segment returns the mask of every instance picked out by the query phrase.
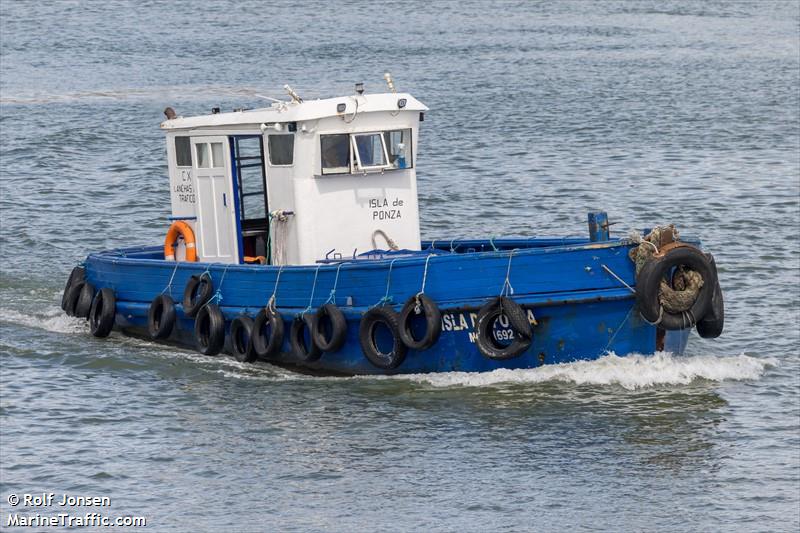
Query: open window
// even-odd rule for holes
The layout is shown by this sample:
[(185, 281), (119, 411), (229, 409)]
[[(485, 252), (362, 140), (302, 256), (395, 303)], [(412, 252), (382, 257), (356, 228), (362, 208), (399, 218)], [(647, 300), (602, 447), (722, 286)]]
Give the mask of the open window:
[(369, 171), (384, 170), (393, 166), (389, 163), (389, 158), (386, 147), (384, 137), (381, 133), (365, 133), (351, 135), (351, 143), (355, 159), (354, 161), (356, 170), (365, 172)]
[(347, 134), (332, 134), (320, 136), (321, 150), (321, 171), (322, 175), (336, 174), (365, 173), (369, 172), (411, 168), (413, 166), (411, 128), (378, 132)]

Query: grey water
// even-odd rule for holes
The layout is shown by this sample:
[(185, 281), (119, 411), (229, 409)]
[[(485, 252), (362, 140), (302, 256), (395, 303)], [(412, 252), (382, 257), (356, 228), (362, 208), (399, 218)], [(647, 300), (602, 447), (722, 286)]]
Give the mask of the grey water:
[[(62, 508), (10, 506), (9, 495), (51, 493), (110, 497), (111, 507), (73, 509), (113, 516), (144, 516), (151, 531), (799, 531), (800, 522), (800, 5), (796, 2), (416, 2), (125, 2), (2, 2), (0, 12), (0, 520), (5, 529), (10, 513), (54, 515)], [(674, 222), (684, 235), (698, 236), (716, 257), (727, 307), (723, 337), (709, 342), (693, 334), (686, 355), (625, 356), (526, 371), (377, 378), (322, 378), (303, 376), (262, 363), (246, 365), (120, 336), (94, 340), (83, 321), (62, 316), (58, 300), (69, 270), (92, 250), (161, 243), (168, 225), (169, 206), (161, 112), (168, 104), (184, 115), (267, 104), (255, 94), (279, 97), (286, 82), (307, 99), (352, 93), (354, 82), (364, 82), (368, 92), (384, 92), (383, 72), (430, 107), (421, 131), (418, 168), (424, 238), (585, 234), (588, 210), (607, 209), (617, 233)]]

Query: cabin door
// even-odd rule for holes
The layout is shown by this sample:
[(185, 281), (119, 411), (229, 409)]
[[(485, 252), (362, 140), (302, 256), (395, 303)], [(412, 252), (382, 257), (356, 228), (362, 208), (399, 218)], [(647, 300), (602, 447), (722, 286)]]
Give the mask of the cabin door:
[(227, 137), (192, 137), (192, 146), (195, 157), (193, 162), (197, 194), (197, 211), (196, 236), (199, 260), (205, 262), (238, 263), (239, 257), (234, 188), (231, 172), (230, 151)]

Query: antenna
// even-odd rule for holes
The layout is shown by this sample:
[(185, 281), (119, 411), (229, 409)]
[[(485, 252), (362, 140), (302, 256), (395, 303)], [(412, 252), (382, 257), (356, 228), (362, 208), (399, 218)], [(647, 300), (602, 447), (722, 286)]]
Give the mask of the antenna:
[(284, 89), (294, 102), (301, 103), (303, 102), (303, 100), (292, 88), (292, 87), (287, 84), (285, 86), (284, 84)]
[(285, 103), (284, 101), (274, 98), (256, 93), (254, 93), (253, 96), (263, 99), (278, 103)]

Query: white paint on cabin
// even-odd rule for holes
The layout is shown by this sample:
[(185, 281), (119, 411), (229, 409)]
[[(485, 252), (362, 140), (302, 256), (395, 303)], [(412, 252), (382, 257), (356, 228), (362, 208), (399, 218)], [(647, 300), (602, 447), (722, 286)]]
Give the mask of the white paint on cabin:
[[(284, 254), (283, 264), (311, 264), (329, 254), (347, 257), (376, 248), (389, 248), (380, 231), (402, 248), (420, 250), (420, 238), (416, 175), (417, 145), (420, 113), (428, 108), (408, 94), (387, 93), (344, 97), (298, 103), (277, 103), (269, 108), (167, 120), (160, 125), (167, 133), (167, 153), (173, 218), (186, 218), (196, 233), (199, 260), (237, 264), (243, 256), (254, 256), (265, 250), (269, 222), (270, 260), (275, 265), (280, 246)], [(263, 218), (268, 212), (294, 212), (283, 223)], [(266, 203), (258, 191), (264, 175), (266, 179)], [(257, 155), (252, 149), (260, 139), (263, 144)], [(200, 160), (208, 150), (210, 160)]]

